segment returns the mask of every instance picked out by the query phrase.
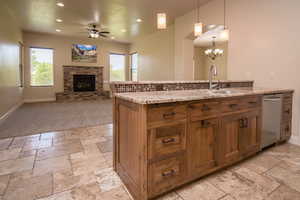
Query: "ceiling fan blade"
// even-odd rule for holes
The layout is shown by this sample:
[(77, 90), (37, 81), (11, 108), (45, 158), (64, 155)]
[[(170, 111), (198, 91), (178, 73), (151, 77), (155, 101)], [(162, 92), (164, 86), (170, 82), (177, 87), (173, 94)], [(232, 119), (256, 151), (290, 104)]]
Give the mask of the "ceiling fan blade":
[(98, 33), (105, 34), (110, 34), (110, 32), (108, 31), (101, 31)]
[(101, 33), (98, 34), (103, 37), (107, 37), (108, 36)]

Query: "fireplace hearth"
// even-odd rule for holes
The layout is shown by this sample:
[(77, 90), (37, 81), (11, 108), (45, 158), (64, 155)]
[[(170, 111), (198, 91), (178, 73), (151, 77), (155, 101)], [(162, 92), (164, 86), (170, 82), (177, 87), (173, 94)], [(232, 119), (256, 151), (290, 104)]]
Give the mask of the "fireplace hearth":
[(90, 92), (95, 91), (96, 87), (95, 89), (96, 84), (95, 75), (73, 75), (73, 88), (74, 92)]
[(56, 99), (59, 101), (63, 101), (92, 100), (102, 98), (106, 96), (103, 90), (103, 67), (81, 66), (63, 66), (64, 91), (62, 92), (56, 93)]

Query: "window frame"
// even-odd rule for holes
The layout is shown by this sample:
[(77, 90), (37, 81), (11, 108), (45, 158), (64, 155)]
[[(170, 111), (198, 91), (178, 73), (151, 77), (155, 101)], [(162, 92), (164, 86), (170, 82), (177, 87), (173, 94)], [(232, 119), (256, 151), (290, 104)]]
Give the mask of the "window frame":
[(125, 60), (124, 67), (124, 80), (120, 80), (122, 81), (126, 81), (126, 75), (127, 77), (126, 72), (127, 74), (126, 70), (127, 60), (126, 62), (127, 56), (129, 54), (121, 53), (109, 52), (109, 60), (108, 58), (109, 62), (109, 80), (110, 82), (114, 82), (114, 80), (111, 80), (111, 70), (112, 72), (111, 67), (110, 56), (113, 55), (119, 55), (124, 56)]
[[(130, 60), (129, 58), (130, 62), (130, 66), (129, 70), (130, 76), (130, 80), (133, 81), (132, 70), (133, 69), (132, 65), (133, 67), (132, 62), (132, 56), (135, 54), (137, 54), (137, 57), (139, 55), (138, 52), (133, 52), (129, 54)], [(137, 70), (136, 74), (137, 72), (137, 80), (136, 81), (140, 80), (139, 79), (138, 67), (138, 65), (136, 70)]]
[[(54, 50), (53, 48), (41, 47), (34, 46), (30, 46), (29, 49), (29, 62), (30, 74), (29, 83), (30, 87), (42, 88), (45, 87), (54, 87)], [(51, 85), (32, 85), (32, 71), (31, 54), (31, 50), (33, 49), (43, 49), (52, 50), (52, 78), (53, 81)]]

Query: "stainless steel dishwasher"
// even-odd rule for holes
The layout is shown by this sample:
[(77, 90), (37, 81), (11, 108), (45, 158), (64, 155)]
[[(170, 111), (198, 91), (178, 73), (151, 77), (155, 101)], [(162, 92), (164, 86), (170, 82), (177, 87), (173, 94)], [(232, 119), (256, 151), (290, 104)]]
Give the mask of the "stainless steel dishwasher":
[(261, 149), (262, 149), (275, 143), (280, 140), (281, 124), (282, 103), (282, 94), (277, 94), (273, 95), (265, 95), (263, 99), (263, 121), (262, 130)]

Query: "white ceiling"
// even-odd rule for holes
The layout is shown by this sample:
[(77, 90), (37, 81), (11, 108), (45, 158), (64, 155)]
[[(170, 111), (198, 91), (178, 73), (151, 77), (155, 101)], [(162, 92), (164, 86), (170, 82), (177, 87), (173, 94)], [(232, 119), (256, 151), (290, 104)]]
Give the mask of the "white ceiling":
[[(183, 15), (196, 7), (197, 0), (60, 0), (2, 0), (11, 10), (19, 21), (22, 29), (28, 31), (56, 34), (75, 36), (81, 36), (86, 37), (85, 29), (89, 23), (97, 23), (105, 30), (110, 31), (117, 41), (130, 43), (134, 37), (145, 34), (148, 34), (156, 30), (156, 14), (159, 12), (163, 12), (167, 13), (169, 25), (174, 23), (174, 19), (179, 16)], [(62, 2), (66, 5), (62, 7), (56, 6), (56, 2)], [(200, 6), (211, 0), (199, 0)], [(144, 22), (140, 23), (135, 22), (137, 18), (141, 18)], [(57, 18), (62, 19), (63, 23), (58, 23), (55, 21)], [(55, 29), (61, 29), (62, 33), (57, 33)], [(127, 29), (125, 33), (121, 32), (122, 29)]]

